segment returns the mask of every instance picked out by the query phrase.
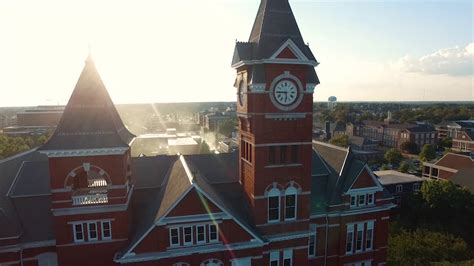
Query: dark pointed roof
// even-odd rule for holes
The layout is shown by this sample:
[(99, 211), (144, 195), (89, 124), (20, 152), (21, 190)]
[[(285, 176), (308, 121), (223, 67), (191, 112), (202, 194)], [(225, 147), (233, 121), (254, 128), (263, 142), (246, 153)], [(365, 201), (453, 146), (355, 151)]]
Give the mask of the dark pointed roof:
[(258, 44), (257, 53), (257, 59), (269, 58), (280, 46), (290, 38), (306, 56), (309, 60), (316, 61), (314, 56), (308, 46), (304, 42), (288, 0), (262, 0), (249, 38), (249, 42)]
[(134, 136), (124, 125), (98, 73), (90, 54), (85, 63), (84, 67), (58, 125), (52, 137), (38, 150), (56, 150), (89, 149), (128, 147), (128, 145)]
[(268, 59), (290, 38), (309, 60), (316, 62), (315, 58), (309, 47), (305, 44), (290, 6), (288, 0), (262, 0), (249, 38), (249, 42), (237, 42), (233, 59), (233, 64), (237, 63), (244, 60), (253, 60)]

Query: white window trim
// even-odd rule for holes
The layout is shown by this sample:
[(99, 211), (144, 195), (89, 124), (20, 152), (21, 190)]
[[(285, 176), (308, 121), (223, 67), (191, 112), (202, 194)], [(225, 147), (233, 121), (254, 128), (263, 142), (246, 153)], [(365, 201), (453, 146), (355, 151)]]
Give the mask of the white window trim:
[(270, 253), (270, 257), (269, 264), (270, 266), (272, 262), (275, 261), (277, 262), (277, 266), (281, 265), (280, 264), (280, 252), (278, 251), (273, 251), (271, 252)]
[[(373, 205), (374, 205), (375, 201), (375, 193), (368, 193), (366, 199), (366, 205), (370, 206)], [(369, 196), (370, 194), (372, 199), (370, 203), (369, 200)]]
[(420, 183), (414, 183), (413, 186), (413, 190), (416, 191), (420, 191)]
[[(346, 244), (345, 246), (346, 254), (352, 254), (354, 250), (354, 224), (349, 224), (347, 225), (346, 238)], [(347, 245), (349, 242), (347, 238), (347, 236), (350, 234), (348, 233), (352, 233), (352, 235), (350, 241), (351, 246), (351, 250), (348, 251), (347, 249)]]
[(283, 251), (283, 265), (285, 260), (286, 259), (290, 259), (290, 266), (294, 265), (293, 264), (292, 261), (293, 263), (293, 251), (292, 249), (288, 249)]
[[(209, 243), (211, 243), (218, 242), (219, 240), (219, 229), (218, 225), (213, 223), (214, 224), (209, 224), (208, 227), (208, 238)], [(216, 239), (212, 239), (211, 236), (211, 229), (210, 231), (211, 226), (215, 226), (216, 230)]]
[[(185, 246), (189, 246), (193, 244), (193, 226), (186, 226), (182, 228), (183, 238), (183, 245)], [(191, 231), (190, 234), (191, 238), (190, 242), (186, 242), (186, 238), (185, 229), (187, 229), (188, 227)]]
[[(359, 194), (357, 198), (358, 203), (357, 201), (358, 206), (364, 206), (368, 205), (366, 203), (366, 194)], [(363, 199), (363, 203), (361, 205), (360, 201), (361, 197)]]
[[(181, 239), (180, 238), (180, 228), (178, 227), (171, 227), (173, 228), (169, 228), (169, 237), (170, 247), (175, 247), (180, 246)], [(177, 230), (178, 242), (177, 244), (173, 244), (172, 239), (172, 230)]]
[[(357, 232), (356, 230), (354, 245), (355, 243), (355, 252), (357, 253), (362, 251), (364, 247), (364, 223), (358, 223), (357, 226)], [(357, 248), (357, 238), (359, 237), (359, 233), (361, 237), (361, 242), (360, 249)]]
[[(297, 194), (297, 190), (295, 187), (291, 186), (292, 187), (288, 187), (285, 191), (285, 214), (284, 218), (285, 221), (289, 221), (296, 220), (297, 218), (297, 203), (298, 199)], [(294, 213), (294, 217), (292, 218), (286, 218), (286, 214), (287, 210), (286, 205), (286, 196), (290, 196), (293, 195), (295, 196)]]
[[(206, 226), (204, 225), (197, 225), (196, 228), (196, 242), (197, 244), (201, 244), (206, 243)], [(203, 228), (203, 235), (204, 239), (200, 241), (199, 240), (199, 233), (198, 228)]]
[[(357, 195), (350, 195), (350, 206), (351, 208), (356, 207), (357, 207), (357, 199), (358, 199)], [(352, 201), (353, 200), (355, 201)]]
[[(279, 222), (280, 220), (280, 216), (281, 202), (280, 204), (281, 198), (280, 191), (276, 188), (272, 188), (268, 193), (267, 198), (268, 196), (267, 203), (268, 207), (267, 210), (267, 219), (268, 223), (272, 223)], [(272, 197), (277, 197), (278, 199), (278, 215), (277, 219), (271, 220), (270, 219), (270, 198)]]
[[(317, 238), (316, 234), (317, 234), (315, 230), (312, 235), (309, 236), (308, 241), (308, 257), (315, 257), (316, 255), (316, 242)], [(311, 250), (310, 248), (311, 238), (313, 238), (313, 247)]]
[[(74, 242), (77, 243), (84, 242), (85, 240), (84, 228), (83, 223), (73, 223), (72, 226), (73, 226), (73, 230)], [(76, 226), (79, 225), (80, 225), (82, 233), (82, 239), (77, 239), (77, 235)]]
[[(102, 240), (111, 240), (112, 238), (112, 228), (111, 221), (101, 221), (101, 234)], [(104, 234), (105, 230), (104, 229), (104, 224), (105, 224), (108, 223), (109, 227), (109, 237), (105, 237)]]
[[(98, 239), (98, 229), (97, 222), (88, 222), (87, 224), (88, 240), (89, 241), (97, 241)], [(93, 224), (95, 224), (95, 229), (96, 237), (94, 238), (91, 237), (91, 230), (90, 226)]]
[(397, 185), (396, 188), (396, 193), (402, 193), (403, 191), (403, 185)]
[[(374, 240), (374, 222), (372, 221), (370, 221), (366, 223), (367, 225), (366, 231), (365, 236), (366, 234), (365, 241), (365, 246), (364, 244), (366, 250), (372, 250), (374, 245), (373, 238)], [(371, 246), (369, 247), (367, 247), (367, 233), (370, 229), (372, 231), (371, 235), (371, 239), (370, 240)]]

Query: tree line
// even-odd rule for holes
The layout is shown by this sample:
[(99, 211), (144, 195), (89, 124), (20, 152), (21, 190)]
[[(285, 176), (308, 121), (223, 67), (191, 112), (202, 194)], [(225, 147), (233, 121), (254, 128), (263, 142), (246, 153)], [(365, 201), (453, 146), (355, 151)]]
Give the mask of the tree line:
[(11, 137), (4, 135), (0, 135), (0, 159), (3, 159), (39, 146), (45, 143), (48, 139), (48, 135), (33, 136), (17, 137)]

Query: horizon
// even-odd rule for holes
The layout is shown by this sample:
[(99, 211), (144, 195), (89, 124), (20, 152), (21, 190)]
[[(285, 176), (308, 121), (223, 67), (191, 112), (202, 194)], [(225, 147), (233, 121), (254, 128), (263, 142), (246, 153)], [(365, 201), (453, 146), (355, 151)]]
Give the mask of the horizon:
[[(99, 2), (87, 1), (76, 4), (50, 0), (40, 4), (30, 1), (20, 1), (12, 3), (0, 3), (0, 28), (4, 29), (6, 41), (0, 44), (0, 72), (5, 73), (0, 80), (0, 90), (9, 96), (0, 98), (0, 106), (9, 107), (66, 104), (77, 81), (90, 47), (99, 72), (115, 104), (179, 103), (194, 102), (235, 102), (236, 89), (232, 86), (236, 72), (230, 66), (235, 40), (247, 41), (260, 1), (205, 1), (198, 3), (187, 0), (159, 5), (149, 0), (132, 6), (130, 1), (114, 2), (114, 10), (110, 9), (112, 2)], [(340, 102), (474, 102), (474, 44), (472, 34), (473, 4), (469, 1), (414, 2), (408, 1), (379, 2), (375, 1), (290, 1), (304, 39), (310, 46), (320, 64), (316, 69), (322, 83), (315, 88), (315, 102), (324, 102), (330, 96), (336, 96)]]

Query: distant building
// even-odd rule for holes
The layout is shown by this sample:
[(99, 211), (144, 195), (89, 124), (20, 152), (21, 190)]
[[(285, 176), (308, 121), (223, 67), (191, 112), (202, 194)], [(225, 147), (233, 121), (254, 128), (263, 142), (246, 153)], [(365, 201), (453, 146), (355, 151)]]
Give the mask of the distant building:
[(61, 118), (64, 111), (65, 106), (38, 106), (38, 107), (26, 110), (22, 112), (17, 113), (17, 125), (23, 127), (46, 126), (50, 126), (55, 127), (59, 122)]
[(455, 122), (458, 126), (452, 134), (452, 150), (460, 152), (474, 152), (474, 120), (470, 120), (468, 121), (461, 121)]
[(375, 171), (374, 173), (378, 178), (379, 182), (391, 193), (394, 198), (394, 201), (400, 208), (402, 200), (411, 194), (419, 191), (423, 182), (427, 179), (410, 174), (402, 173), (398, 171), (392, 170), (385, 170), (383, 171)]
[(346, 133), (350, 136), (356, 136), (363, 137), (378, 141), (381, 145), (389, 147), (399, 147), (404, 141), (412, 141), (420, 147), (426, 144), (437, 144), (437, 133), (434, 128), (428, 125), (406, 124), (366, 120), (358, 123), (348, 123), (346, 126)]
[[(459, 173), (463, 173), (467, 171), (472, 171), (474, 168), (474, 161), (473, 157), (467, 155), (452, 153), (448, 153), (440, 159), (434, 162), (427, 162), (423, 163), (424, 168), (423, 171), (423, 177), (431, 178), (436, 179), (441, 179), (450, 180)], [(474, 179), (474, 176), (470, 177)]]
[(375, 141), (368, 138), (356, 136), (349, 136), (349, 141), (350, 145), (353, 149), (360, 150), (374, 150), (378, 148), (378, 141)]
[(3, 130), (4, 134), (11, 136), (38, 135), (44, 134), (50, 131), (53, 131), (59, 122), (62, 116), (64, 110), (64, 106), (38, 106), (38, 107), (30, 109), (17, 113), (16, 116), (17, 125), (13, 126), (5, 127)]
[(427, 125), (415, 125), (417, 126), (408, 127), (400, 131), (401, 132), (400, 137), (398, 144), (399, 148), (404, 142), (411, 142), (416, 144), (420, 150), (425, 144), (432, 145), (437, 145), (438, 139), (438, 135), (437, 137), (438, 132), (432, 127)]
[(438, 132), (438, 135), (439, 139), (450, 138), (455, 139), (459, 131), (468, 130), (466, 129), (474, 130), (474, 120), (463, 120), (461, 121), (445, 121), (436, 125), (435, 124), (435, 128)]
[(335, 96), (330, 96), (328, 99), (328, 109), (334, 109), (337, 105), (337, 97)]

